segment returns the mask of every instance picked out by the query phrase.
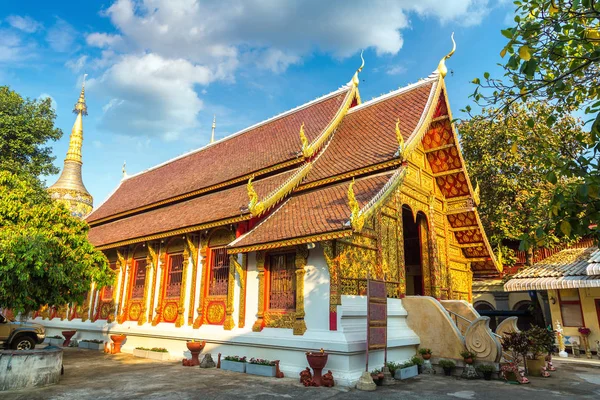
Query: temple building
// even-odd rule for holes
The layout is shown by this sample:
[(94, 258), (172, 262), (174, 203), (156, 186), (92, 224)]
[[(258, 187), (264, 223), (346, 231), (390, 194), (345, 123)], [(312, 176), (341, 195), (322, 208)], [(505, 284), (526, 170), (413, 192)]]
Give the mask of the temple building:
[[(418, 345), (430, 345), (426, 336), (447, 334), (433, 329), (444, 324), (457, 347), (464, 349), (465, 338), (444, 309), (449, 304), (470, 308), (472, 276), (494, 274), (501, 268), (495, 259), (477, 214), (478, 192), (471, 184), (460, 150), (447, 96), (445, 60), (452, 55), (452, 51), (429, 77), (364, 103), (358, 93), (360, 66), (348, 84), (324, 96), (200, 148), (122, 180), (111, 196), (88, 216), (90, 242), (104, 252), (117, 276), (114, 286), (90, 291), (86, 305), (74, 306), (62, 322), (55, 317), (43, 322), (49, 329), (74, 328), (99, 338), (107, 332), (127, 334), (124, 352), (139, 346), (168, 348), (173, 357), (182, 358), (186, 339), (206, 340), (206, 352), (281, 360), (281, 370), (293, 376), (306, 367), (305, 351), (324, 349), (330, 352), (328, 367), (341, 383), (353, 383), (364, 371), (367, 315), (366, 294), (367, 278), (386, 281), (388, 301), (388, 361), (405, 361), (414, 355)], [(381, 367), (382, 351), (370, 354), (372, 368)], [(443, 324), (423, 332), (427, 318), (443, 320)], [(427, 305), (414, 309), (420, 299), (427, 299)], [(436, 353), (443, 357), (444, 347)]]
[(82, 178), (82, 153), (83, 131), (83, 116), (87, 114), (87, 107), (85, 101), (85, 76), (84, 81), (79, 98), (74, 107), (73, 111), (77, 116), (70, 135), (69, 146), (66, 157), (64, 161), (64, 167), (60, 176), (56, 183), (49, 187), (48, 192), (53, 200), (63, 203), (70, 210), (72, 215), (80, 218), (84, 218), (89, 215), (93, 208), (93, 198), (84, 186)]

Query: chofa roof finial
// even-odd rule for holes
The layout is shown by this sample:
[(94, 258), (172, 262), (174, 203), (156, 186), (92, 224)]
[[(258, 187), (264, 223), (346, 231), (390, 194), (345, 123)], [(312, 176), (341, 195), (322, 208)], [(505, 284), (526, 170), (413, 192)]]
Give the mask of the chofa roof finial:
[(454, 40), (454, 31), (451, 36), (451, 39), (453, 43), (453, 47), (451, 51), (445, 56), (441, 59), (439, 63), (437, 68), (437, 72), (444, 78), (447, 74), (448, 70), (445, 64), (445, 61), (451, 57), (454, 53), (456, 49), (456, 43)]
[(361, 64), (359, 68), (356, 71), (352, 79), (352, 83), (356, 86), (360, 85), (359, 84), (359, 80), (358, 75), (362, 70), (364, 68), (365, 62), (363, 55), (364, 50), (361, 50), (360, 59), (361, 57)]

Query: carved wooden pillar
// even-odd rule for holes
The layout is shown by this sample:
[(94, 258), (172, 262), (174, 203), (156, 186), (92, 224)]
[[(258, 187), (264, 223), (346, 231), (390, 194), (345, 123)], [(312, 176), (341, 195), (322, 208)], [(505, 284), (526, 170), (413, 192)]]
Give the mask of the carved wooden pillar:
[(126, 275), (127, 263), (122, 253), (117, 249), (117, 254), (119, 269), (119, 280), (118, 282), (119, 286), (118, 291), (116, 289), (114, 295), (117, 296), (117, 291), (119, 297), (115, 297), (115, 308), (114, 313), (115, 315), (107, 317), (107, 322), (112, 322), (116, 316), (120, 315), (123, 305), (124, 290), (126, 283)]
[(120, 312), (118, 312), (117, 323), (122, 324), (126, 320), (129, 310), (129, 306), (131, 295), (131, 284), (130, 280), (134, 279), (133, 274), (133, 265), (134, 261), (133, 256), (133, 250), (126, 262), (125, 273), (121, 293), (123, 297), (120, 301)]
[(321, 243), (323, 250), (325, 259), (328, 266), (329, 274), (330, 287), (329, 310), (329, 320), (330, 330), (337, 330), (337, 306), (341, 304), (341, 293), (340, 282), (339, 265), (338, 260), (335, 255), (335, 241), (326, 241)]
[(190, 295), (189, 307), (188, 318), (188, 325), (192, 325), (194, 316), (196, 287), (198, 268), (198, 249), (193, 237), (189, 233), (186, 237), (186, 245), (188, 248), (191, 256), (192, 268), (192, 273)]
[(306, 330), (304, 303), (304, 287), (305, 267), (307, 263), (308, 251), (306, 245), (300, 245), (296, 247), (295, 267), (296, 265), (296, 310), (295, 321), (293, 327), (293, 335), (303, 335)]
[(180, 327), (185, 325), (185, 319), (184, 315), (185, 309), (185, 297), (187, 285), (187, 277), (189, 268), (190, 260), (190, 253), (186, 245), (183, 254), (183, 264), (182, 279), (177, 310), (178, 315), (175, 323), (175, 327)]
[(240, 290), (239, 309), (239, 313), (238, 324), (239, 328), (244, 328), (245, 324), (246, 304), (247, 273), (247, 265), (248, 257), (247, 253), (242, 253), (242, 261), (241, 265), (236, 263), (236, 268), (238, 272), (240, 279)]
[(254, 324), (252, 330), (256, 332), (261, 331), (264, 326), (264, 308), (265, 284), (264, 280), (265, 264), (265, 257), (266, 255), (264, 251), (256, 251), (256, 266), (258, 273), (258, 283), (259, 287), (258, 296), (258, 306), (257, 319)]
[(406, 267), (404, 249), (403, 215), (402, 208), (401, 192), (400, 187), (396, 193), (397, 214), (396, 223), (396, 235), (398, 254), (398, 280), (399, 284), (398, 293), (399, 298), (405, 297), (406, 293)]
[(204, 316), (203, 318), (204, 303), (205, 291), (207, 276), (206, 278), (208, 265), (207, 264), (207, 252), (208, 238), (203, 235), (200, 238), (200, 249), (199, 253), (201, 258), (201, 264), (202, 268), (201, 275), (201, 279), (199, 295), (199, 302), (197, 310), (197, 316), (193, 324), (193, 329), (198, 329), (203, 323)]
[(158, 283), (158, 296), (157, 305), (155, 310), (156, 314), (152, 322), (152, 326), (156, 326), (162, 319), (162, 314), (164, 306), (164, 284), (166, 273), (167, 268), (166, 263), (166, 249), (161, 247), (161, 252), (159, 256), (161, 273), (160, 275), (160, 279)]
[(236, 264), (239, 265), (237, 261), (237, 255), (233, 254), (230, 257), (229, 268), (228, 285), (226, 307), (226, 316), (224, 321), (223, 326), (225, 330), (231, 330), (235, 325), (233, 320), (234, 302), (234, 294), (235, 274)]
[(429, 200), (429, 242), (430, 266), (431, 276), (430, 280), (431, 290), (431, 296), (437, 299), (441, 299), (441, 270), (439, 260), (437, 241), (437, 235), (435, 223), (435, 210), (434, 208), (435, 198), (432, 193)]

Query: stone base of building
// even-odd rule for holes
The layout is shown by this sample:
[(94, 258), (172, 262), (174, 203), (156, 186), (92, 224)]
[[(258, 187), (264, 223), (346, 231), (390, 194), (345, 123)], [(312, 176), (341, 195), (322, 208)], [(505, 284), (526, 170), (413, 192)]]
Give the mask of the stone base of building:
[[(138, 327), (136, 322), (115, 323), (107, 324), (106, 321), (86, 322), (76, 319), (72, 321), (54, 319), (50, 321), (38, 318), (34, 321), (45, 325), (47, 330), (47, 336), (59, 335), (63, 329), (77, 330), (75, 340), (96, 339), (110, 341), (109, 334), (126, 334), (127, 338), (122, 347), (122, 352), (131, 353), (137, 347), (162, 347), (168, 349), (171, 361), (190, 357), (185, 342), (191, 339), (207, 341), (201, 356), (209, 352), (216, 362), (219, 352), (223, 356), (234, 355), (275, 360), (280, 360), (280, 367), (287, 377), (297, 377), (308, 365), (305, 353), (309, 351), (318, 351), (322, 348), (330, 354), (324, 372), (331, 370), (337, 385), (352, 386), (356, 384), (365, 368), (366, 330), (366, 298), (362, 296), (343, 296), (343, 305), (338, 307), (338, 331), (333, 331), (311, 327), (309, 322), (307, 331), (302, 335), (293, 335), (293, 329), (265, 328), (260, 332), (252, 332), (252, 324), (247, 324), (248, 328), (225, 331), (222, 326), (204, 325), (198, 329), (188, 326), (177, 328), (171, 323), (161, 323), (153, 327), (150, 323)], [(406, 312), (400, 299), (388, 299), (388, 361), (405, 362), (415, 355), (419, 339), (406, 324)], [(369, 370), (383, 367), (384, 351), (372, 351), (369, 355)]]

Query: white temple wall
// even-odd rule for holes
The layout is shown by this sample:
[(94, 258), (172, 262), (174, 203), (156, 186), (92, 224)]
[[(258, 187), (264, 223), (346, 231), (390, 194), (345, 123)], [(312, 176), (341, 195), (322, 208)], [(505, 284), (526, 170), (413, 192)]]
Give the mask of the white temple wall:
[[(329, 273), (321, 248), (310, 249), (306, 269), (304, 292), (307, 331), (302, 335), (293, 335), (292, 329), (265, 328), (260, 332), (252, 332), (258, 308), (258, 277), (255, 253), (249, 253), (248, 258), (245, 328), (239, 328), (238, 321), (240, 286), (236, 276), (234, 309), (235, 327), (230, 331), (224, 330), (222, 326), (204, 324), (198, 330), (187, 324), (187, 312), (185, 325), (177, 329), (173, 323), (160, 323), (153, 328), (150, 321), (141, 326), (132, 320), (121, 324), (114, 323), (108, 324), (103, 319), (95, 322), (77, 320), (69, 321), (55, 318), (51, 321), (35, 319), (47, 327), (47, 336), (52, 336), (65, 329), (77, 329), (76, 339), (100, 339), (109, 341), (109, 334), (123, 333), (128, 337), (122, 348), (123, 352), (131, 353), (135, 347), (166, 347), (173, 360), (185, 358), (187, 354), (185, 343), (189, 339), (204, 340), (208, 343), (202, 353), (211, 353), (216, 362), (219, 352), (223, 355), (236, 355), (281, 360), (281, 369), (286, 375), (295, 378), (307, 365), (305, 351), (318, 351), (322, 347), (330, 354), (326, 369), (332, 371), (337, 383), (343, 385), (352, 385), (357, 381), (365, 367), (367, 312), (366, 296), (342, 296), (342, 305), (337, 308), (338, 331), (329, 331)], [(388, 361), (404, 362), (415, 354), (419, 339), (406, 324), (406, 312), (400, 299), (388, 299)], [(370, 353), (369, 370), (383, 366), (383, 350)], [(201, 272), (199, 267), (197, 282), (198, 298)]]

